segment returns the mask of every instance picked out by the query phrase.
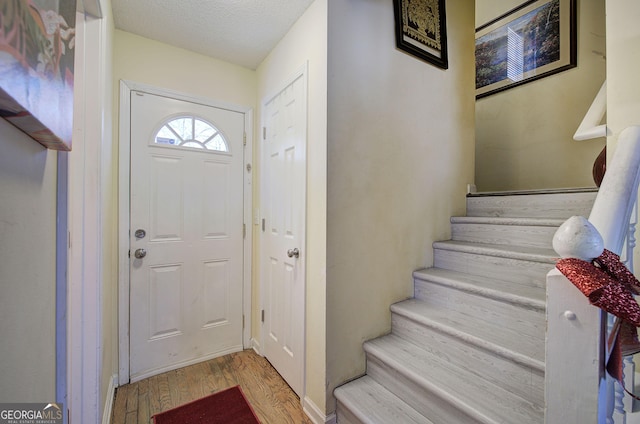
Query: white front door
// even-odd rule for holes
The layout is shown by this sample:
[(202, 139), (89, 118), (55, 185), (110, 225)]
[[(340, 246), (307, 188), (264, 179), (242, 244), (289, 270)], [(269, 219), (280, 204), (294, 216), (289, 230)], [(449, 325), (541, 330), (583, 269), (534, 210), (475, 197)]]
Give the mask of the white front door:
[(133, 381), (209, 358), (240, 350), (243, 346), (243, 152), (244, 114), (237, 112), (138, 91), (131, 91), (130, 232), (130, 377)]
[(302, 73), (274, 97), (266, 102), (264, 109), (264, 139), (262, 143), (263, 182), (262, 186), (263, 224), (262, 282), (264, 318), (263, 330), (264, 354), (297, 394), (302, 398), (304, 378), (305, 290), (305, 235), (306, 143), (306, 75)]

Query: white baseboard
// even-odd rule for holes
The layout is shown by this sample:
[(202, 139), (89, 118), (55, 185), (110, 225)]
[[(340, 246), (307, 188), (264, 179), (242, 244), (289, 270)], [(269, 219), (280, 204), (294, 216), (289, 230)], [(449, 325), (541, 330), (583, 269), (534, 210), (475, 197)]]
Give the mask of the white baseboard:
[(105, 402), (102, 420), (102, 424), (111, 424), (111, 418), (115, 397), (115, 391), (117, 386), (118, 376), (119, 375), (115, 374), (111, 377), (107, 391), (107, 394)]
[(260, 342), (254, 338), (251, 338), (251, 347), (258, 355), (263, 356), (265, 356), (262, 354)]
[(325, 415), (309, 397), (305, 396), (303, 403), (303, 410), (310, 419), (314, 424), (336, 424), (336, 417), (335, 413), (332, 413), (328, 416)]

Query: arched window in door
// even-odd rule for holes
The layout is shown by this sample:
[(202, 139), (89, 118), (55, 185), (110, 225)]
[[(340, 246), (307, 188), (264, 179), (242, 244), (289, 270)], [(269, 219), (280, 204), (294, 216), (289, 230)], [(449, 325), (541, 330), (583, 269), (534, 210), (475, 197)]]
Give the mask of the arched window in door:
[(222, 133), (212, 124), (202, 119), (195, 116), (180, 116), (173, 117), (165, 123), (155, 135), (154, 142), (161, 145), (176, 146), (190, 148), (211, 150), (221, 152), (229, 152), (228, 144)]

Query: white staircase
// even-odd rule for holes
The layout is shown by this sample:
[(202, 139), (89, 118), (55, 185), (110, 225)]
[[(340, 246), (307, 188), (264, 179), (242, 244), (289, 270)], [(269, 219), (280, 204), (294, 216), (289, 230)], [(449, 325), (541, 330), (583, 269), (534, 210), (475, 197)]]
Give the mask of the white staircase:
[(452, 240), (434, 243), (434, 267), (414, 272), (415, 298), (392, 305), (392, 333), (364, 343), (367, 361), (366, 375), (335, 389), (338, 423), (369, 423), (392, 424), (415, 423), (450, 424), (477, 423), (491, 424), (506, 423), (544, 423), (545, 329), (545, 276), (554, 266), (556, 254), (550, 246), (553, 235), (566, 218), (575, 215), (589, 216), (597, 192), (586, 189), (569, 192), (479, 194), (467, 198), (467, 217), (452, 217)]

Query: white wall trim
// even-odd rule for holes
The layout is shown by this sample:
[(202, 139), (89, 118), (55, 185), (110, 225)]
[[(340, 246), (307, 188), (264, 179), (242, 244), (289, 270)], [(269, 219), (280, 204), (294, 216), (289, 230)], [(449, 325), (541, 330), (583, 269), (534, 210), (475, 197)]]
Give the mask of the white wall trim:
[(251, 340), (251, 347), (258, 355), (263, 356), (262, 348), (260, 344), (260, 341), (255, 338), (252, 337)]
[(303, 400), (303, 410), (305, 413), (311, 420), (315, 424), (336, 424), (336, 414), (324, 415), (318, 406), (306, 395)]
[(130, 88), (125, 81), (120, 81), (119, 94), (119, 154), (118, 197), (119, 201), (118, 218), (118, 270), (118, 327), (119, 385), (128, 384), (130, 379), (129, 370), (129, 260), (129, 199), (130, 142), (129, 138), (130, 128)]
[(82, 0), (77, 2), (77, 8), (78, 12), (84, 13), (91, 16), (95, 18), (104, 18), (101, 0)]
[(120, 80), (119, 145), (119, 169), (118, 196), (119, 200), (118, 221), (118, 254), (119, 272), (118, 279), (119, 291), (118, 307), (119, 369), (119, 385), (126, 384), (130, 381), (129, 356), (130, 343), (129, 338), (129, 230), (130, 193), (129, 180), (130, 158), (130, 112), (131, 108), (130, 99), (131, 91), (139, 91), (242, 113), (245, 117), (245, 130), (247, 142), (244, 153), (244, 176), (243, 181), (244, 199), (243, 221), (246, 225), (247, 231), (243, 247), (244, 260), (243, 273), (243, 313), (246, 318), (243, 333), (243, 347), (248, 348), (251, 343), (251, 279), (252, 269), (251, 265), (252, 243), (252, 172), (247, 172), (246, 165), (252, 164), (253, 148), (253, 108), (233, 104), (131, 81)]
[(105, 80), (107, 74), (106, 51), (107, 30), (104, 20), (96, 20), (78, 13), (76, 24), (76, 51), (73, 149), (69, 155), (69, 225), (70, 237), (68, 279), (68, 300), (67, 329), (68, 339), (67, 358), (69, 423), (99, 423), (101, 408), (100, 389), (102, 366), (102, 302), (103, 290), (101, 278), (102, 236), (101, 218), (102, 202), (100, 178), (101, 174), (101, 144), (104, 137), (105, 113), (109, 106), (105, 104), (107, 86)]
[(58, 152), (57, 158), (56, 235), (56, 354), (56, 402), (64, 404), (63, 413), (63, 422), (67, 423), (67, 400), (68, 396), (67, 381), (68, 372), (67, 361), (68, 337), (67, 333), (68, 289), (68, 236), (69, 232), (68, 221), (68, 191), (69, 187), (68, 180), (68, 152)]
[(245, 227), (244, 251), (243, 282), (243, 348), (248, 348), (252, 345), (251, 341), (252, 313), (252, 298), (251, 294), (252, 284), (252, 267), (253, 237), (253, 177), (255, 168), (253, 162), (253, 140), (254, 116), (253, 109), (245, 110), (245, 122), (244, 135), (245, 139), (244, 154), (244, 164), (243, 168), (244, 176), (243, 186), (244, 196), (244, 213), (243, 220)]
[(103, 411), (102, 424), (111, 424), (111, 419), (113, 407), (115, 399), (115, 393), (117, 386), (118, 375), (115, 374), (111, 376), (109, 384), (107, 391), (107, 395)]

